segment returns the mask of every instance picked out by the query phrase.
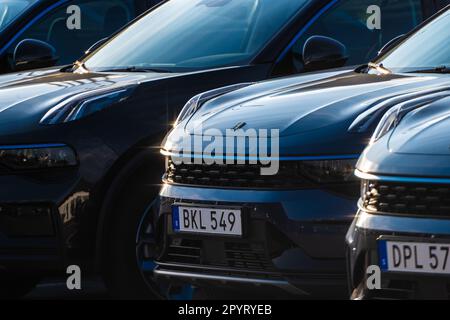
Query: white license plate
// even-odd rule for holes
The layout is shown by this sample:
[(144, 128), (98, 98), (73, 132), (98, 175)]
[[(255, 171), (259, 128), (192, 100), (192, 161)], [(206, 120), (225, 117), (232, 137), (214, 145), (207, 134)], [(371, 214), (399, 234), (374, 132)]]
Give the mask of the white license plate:
[(450, 244), (429, 243), (403, 242), (381, 240), (379, 244), (380, 266), (383, 271), (399, 272), (420, 273), (433, 274), (450, 274)]
[(242, 221), (241, 210), (236, 209), (216, 208), (193, 207), (189, 206), (173, 206), (172, 212), (173, 216), (173, 229), (177, 232), (182, 232), (196, 234), (210, 234), (217, 235), (242, 236)]

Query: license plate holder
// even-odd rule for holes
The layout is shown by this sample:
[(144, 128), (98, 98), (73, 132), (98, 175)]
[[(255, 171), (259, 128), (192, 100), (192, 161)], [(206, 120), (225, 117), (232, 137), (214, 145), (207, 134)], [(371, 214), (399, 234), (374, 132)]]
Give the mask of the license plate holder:
[(378, 248), (379, 262), (380, 269), (384, 272), (407, 274), (424, 274), (431, 275), (450, 276), (450, 242), (444, 240), (420, 239), (411, 239), (399, 237), (381, 237), (377, 241)]
[(244, 236), (244, 209), (241, 207), (223, 206), (188, 204), (177, 204), (172, 205), (172, 229), (177, 234), (188, 234), (196, 236), (234, 237), (241, 238)]

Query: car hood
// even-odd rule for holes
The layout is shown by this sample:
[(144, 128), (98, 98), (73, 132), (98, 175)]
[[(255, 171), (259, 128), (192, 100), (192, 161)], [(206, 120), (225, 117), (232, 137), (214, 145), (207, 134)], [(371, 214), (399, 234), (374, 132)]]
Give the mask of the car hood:
[(404, 117), (395, 129), (367, 148), (362, 157), (358, 165), (358, 170), (365, 173), (380, 175), (387, 175), (421, 177), (450, 177), (449, 162), (450, 164), (450, 132), (448, 129), (450, 126), (450, 91), (447, 96), (434, 102), (413, 110), (404, 116)]
[(46, 115), (49, 110), (75, 96), (91, 94), (95, 96), (96, 92), (102, 92), (109, 89), (113, 90), (132, 85), (137, 86), (142, 84), (169, 78), (190, 75), (186, 73), (181, 74), (173, 73), (168, 74), (154, 73), (100, 73), (84, 72), (74, 73), (51, 69), (43, 70), (11, 74), (0, 76), (0, 136), (4, 137), (10, 135), (30, 132), (38, 127), (41, 119)]
[[(166, 149), (174, 150), (183, 135), (206, 135), (209, 129), (224, 131), (244, 125), (243, 129), (278, 129), (282, 141), (281, 146), (283, 154), (303, 154), (360, 153), (368, 141), (374, 126), (366, 126), (375, 118), (380, 117), (379, 110), (387, 109), (386, 100), (393, 104), (408, 100), (420, 90), (428, 91), (450, 83), (450, 78), (439, 75), (398, 74), (382, 75), (361, 74), (351, 71), (334, 71), (287, 78), (259, 83), (216, 98), (203, 105), (190, 119), (179, 124), (167, 139)], [(354, 133), (350, 128), (355, 127)]]
[(450, 98), (444, 98), (440, 100), (411, 112), (405, 116), (405, 117), (396, 128), (390, 137), (388, 141), (387, 147), (390, 152), (401, 154), (441, 155), (450, 156)]
[[(259, 85), (239, 91), (243, 98), (236, 101), (236, 93), (230, 96), (230, 102), (225, 101), (229, 97), (225, 96), (206, 105), (187, 123), (186, 129), (193, 132), (197, 126), (201, 126), (204, 131), (212, 128), (225, 130), (234, 128), (238, 122), (245, 122), (249, 128), (279, 129), (282, 136), (292, 135), (329, 126), (341, 121), (347, 121), (364, 111), (367, 107), (383, 97), (387, 98), (399, 93), (442, 82), (435, 77), (396, 75), (380, 76), (355, 73), (349, 72), (305, 83), (302, 77), (289, 79), (288, 83), (284, 80)], [(255, 90), (259, 91), (259, 96), (249, 99), (246, 94)], [(446, 78), (444, 81), (450, 82), (450, 78)]]

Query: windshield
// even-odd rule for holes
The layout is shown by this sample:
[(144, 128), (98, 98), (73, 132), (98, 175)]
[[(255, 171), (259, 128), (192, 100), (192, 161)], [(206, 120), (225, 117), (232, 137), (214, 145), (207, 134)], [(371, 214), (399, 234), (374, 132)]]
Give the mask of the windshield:
[(0, 3), (0, 31), (6, 28), (11, 22), (28, 8), (38, 1), (36, 0), (2, 0)]
[(142, 69), (164, 70), (170, 71), (196, 70), (248, 63), (289, 21), (310, 0), (170, 0), (133, 24), (114, 38), (84, 62), (85, 67), (94, 71), (127, 69), (131, 68), (135, 71)]
[(438, 16), (434, 21), (429, 23), (423, 28), (418, 31), (392, 51), (375, 63), (394, 72), (405, 72), (424, 71), (429, 70), (430, 72), (444, 70), (450, 66), (450, 10)]

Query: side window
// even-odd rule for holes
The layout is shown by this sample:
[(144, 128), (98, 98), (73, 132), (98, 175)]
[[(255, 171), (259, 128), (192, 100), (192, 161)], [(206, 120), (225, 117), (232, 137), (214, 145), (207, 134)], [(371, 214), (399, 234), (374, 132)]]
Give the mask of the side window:
[(406, 33), (423, 21), (423, 15), (422, 0), (343, 0), (320, 16), (316, 21), (296, 42), (275, 70), (277, 75), (301, 72), (303, 68), (302, 57), (303, 47), (307, 39), (315, 35), (327, 36), (341, 42), (346, 46), (349, 57), (346, 65), (355, 65), (367, 62), (376, 56), (377, 52), (388, 42), (397, 36)]
[(14, 49), (19, 42), (24, 39), (35, 39), (47, 42), (55, 47), (59, 59), (58, 64), (69, 64), (80, 58), (87, 49), (97, 41), (110, 35), (132, 19), (137, 15), (134, 4), (134, 0), (75, 0), (67, 3), (57, 8), (27, 30), (22, 35), (9, 50), (11, 56)]

